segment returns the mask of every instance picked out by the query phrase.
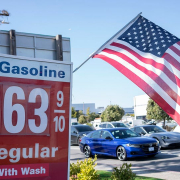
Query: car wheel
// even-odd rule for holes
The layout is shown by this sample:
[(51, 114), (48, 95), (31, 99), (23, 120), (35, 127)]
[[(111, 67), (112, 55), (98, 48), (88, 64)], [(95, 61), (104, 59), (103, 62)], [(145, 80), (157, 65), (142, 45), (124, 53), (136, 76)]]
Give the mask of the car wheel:
[(92, 156), (90, 147), (87, 145), (84, 147), (84, 153), (86, 158), (88, 158)]
[(123, 146), (119, 146), (117, 149), (117, 158), (122, 161), (125, 161), (127, 158), (127, 156), (125, 148)]

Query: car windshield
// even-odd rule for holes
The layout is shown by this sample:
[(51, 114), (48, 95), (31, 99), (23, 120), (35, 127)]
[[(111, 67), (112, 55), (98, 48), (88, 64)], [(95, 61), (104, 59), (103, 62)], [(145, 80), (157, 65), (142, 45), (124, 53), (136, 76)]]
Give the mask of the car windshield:
[(143, 127), (145, 131), (149, 134), (154, 133), (167, 132), (158, 126), (145, 126)]
[(127, 127), (122, 123), (111, 123), (115, 126), (113, 127)]
[(93, 131), (93, 130), (90, 126), (86, 126), (84, 125), (82, 126), (78, 126), (74, 127), (76, 128), (78, 132), (82, 132), (89, 131)]
[(111, 132), (114, 137), (114, 138), (119, 139), (121, 139), (133, 137), (141, 137), (139, 135), (129, 129), (122, 129), (118, 130), (120, 129), (117, 130), (113, 129), (115, 130), (111, 130)]

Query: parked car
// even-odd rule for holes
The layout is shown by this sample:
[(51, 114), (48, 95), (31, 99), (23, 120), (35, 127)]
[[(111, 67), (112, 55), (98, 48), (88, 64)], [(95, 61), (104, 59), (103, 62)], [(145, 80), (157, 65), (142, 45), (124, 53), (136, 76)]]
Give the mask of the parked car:
[(100, 123), (98, 127), (95, 128), (97, 129), (101, 129), (108, 128), (112, 128), (123, 127), (127, 127), (124, 123), (120, 122), (104, 122)]
[[(167, 121), (166, 119), (165, 124), (165, 125), (166, 130), (169, 126), (171, 129), (177, 126), (177, 124), (174, 120), (170, 121), (172, 120)], [(165, 121), (162, 121), (156, 124), (156, 125), (162, 128), (163, 128), (164, 122)]]
[(79, 125), (79, 123), (77, 122), (72, 122), (71, 126), (72, 125)]
[(100, 129), (90, 133), (86, 136), (81, 138), (79, 148), (80, 146), (80, 151), (84, 153), (86, 158), (87, 158), (96, 154), (99, 155), (105, 155), (117, 157), (118, 159), (123, 161), (127, 159), (128, 158), (144, 156), (154, 157), (158, 152), (159, 150), (159, 144), (155, 139), (147, 137), (142, 137), (131, 130), (123, 127), (124, 128), (122, 128)]
[(156, 121), (154, 120), (146, 120), (145, 123), (147, 125), (156, 125)]
[(132, 129), (133, 130), (140, 135), (146, 136), (154, 138), (159, 142), (160, 146), (165, 148), (166, 147), (176, 146), (180, 146), (180, 133), (174, 132), (169, 132), (165, 130), (158, 126), (152, 125), (144, 125), (142, 126), (137, 126)]
[(86, 135), (92, 131), (93, 131), (95, 130), (91, 127), (87, 125), (73, 125), (75, 126), (71, 126), (71, 145), (74, 144), (79, 144), (79, 142), (80, 138)]

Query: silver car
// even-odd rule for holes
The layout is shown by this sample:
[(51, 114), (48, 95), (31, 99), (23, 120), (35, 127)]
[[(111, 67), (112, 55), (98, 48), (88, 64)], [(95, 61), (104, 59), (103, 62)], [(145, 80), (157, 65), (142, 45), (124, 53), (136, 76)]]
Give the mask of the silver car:
[(174, 132), (168, 132), (158, 126), (152, 125), (144, 125), (140, 126), (137, 126), (131, 129), (138, 134), (145, 136), (148, 136), (154, 138), (159, 142), (160, 146), (165, 148), (168, 147), (173, 147), (180, 146), (180, 133)]

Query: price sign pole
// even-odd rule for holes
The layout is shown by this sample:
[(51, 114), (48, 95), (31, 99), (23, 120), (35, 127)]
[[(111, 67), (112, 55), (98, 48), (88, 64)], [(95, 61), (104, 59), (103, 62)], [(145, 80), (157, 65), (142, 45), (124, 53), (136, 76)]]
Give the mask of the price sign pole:
[(45, 180), (49, 179), (56, 180), (65, 180), (69, 179), (70, 147), (70, 123), (71, 95), (72, 63), (68, 62), (48, 60), (39, 60), (7, 55), (0, 55), (0, 136), (0, 179), (22, 179)]

